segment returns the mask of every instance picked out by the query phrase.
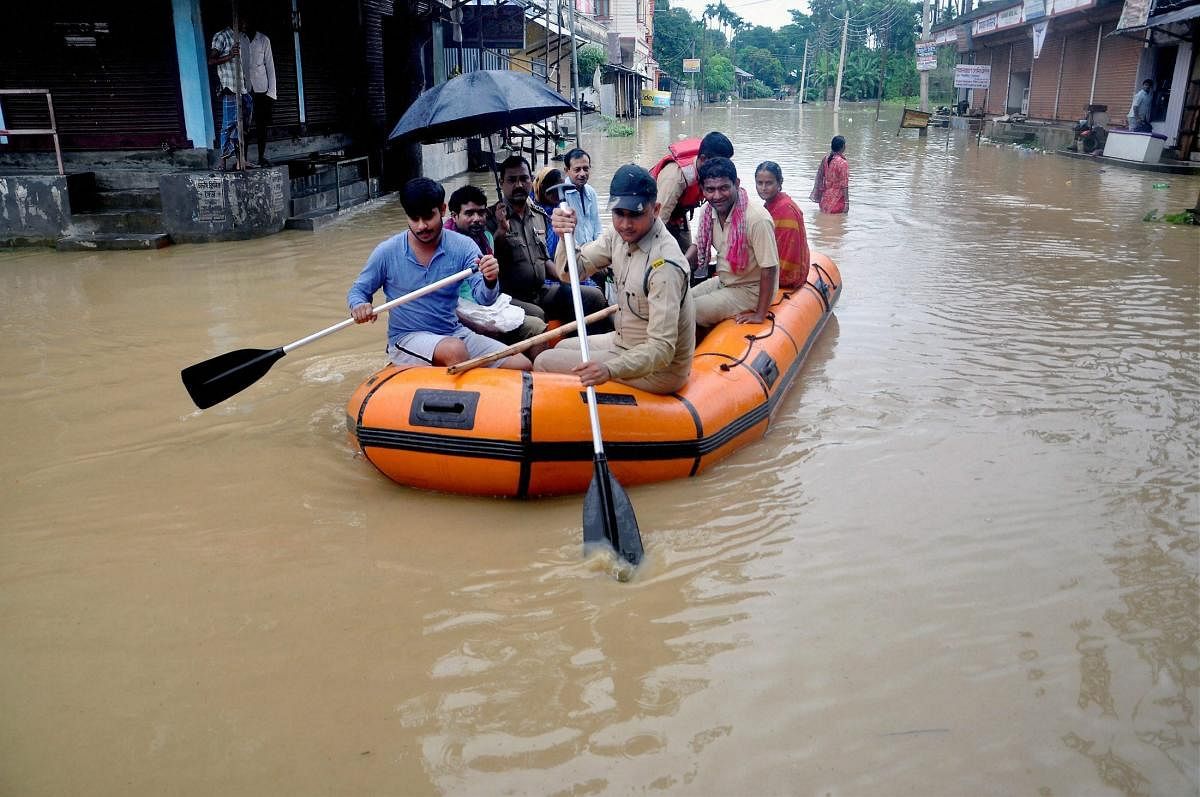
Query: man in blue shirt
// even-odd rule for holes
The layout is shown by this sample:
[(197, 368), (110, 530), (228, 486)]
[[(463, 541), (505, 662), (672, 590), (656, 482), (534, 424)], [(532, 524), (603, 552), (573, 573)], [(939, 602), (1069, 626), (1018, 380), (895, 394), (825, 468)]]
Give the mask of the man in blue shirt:
[(1143, 81), (1141, 90), (1134, 95), (1129, 115), (1132, 119), (1131, 128), (1134, 132), (1154, 132), (1150, 119), (1152, 108), (1153, 90), (1154, 84), (1152, 80), (1147, 79)]
[[(478, 271), (467, 277), (475, 301), (483, 306), (493, 304), (499, 293), (499, 265), (493, 254), (482, 255), (478, 246), (469, 237), (442, 228), (446, 211), (444, 187), (428, 178), (411, 179), (402, 190), (401, 203), (409, 219), (409, 230), (384, 241), (375, 249), (347, 295), (353, 319), (359, 324), (377, 320), (371, 304), (372, 295), (382, 287), (388, 300), (407, 294), (467, 268), (478, 266)], [(504, 344), (465, 328), (456, 315), (458, 284), (453, 284), (389, 310), (387, 355), (395, 365), (431, 365), (445, 367), (505, 349)], [(494, 362), (491, 366), (530, 371), (531, 362), (519, 353)]]
[(567, 177), (579, 191), (566, 193), (566, 200), (575, 213), (577, 221), (574, 234), (576, 245), (580, 246), (598, 239), (603, 230), (600, 218), (598, 197), (596, 191), (588, 183), (590, 176), (590, 157), (587, 152), (578, 147), (567, 152), (564, 157), (564, 166)]

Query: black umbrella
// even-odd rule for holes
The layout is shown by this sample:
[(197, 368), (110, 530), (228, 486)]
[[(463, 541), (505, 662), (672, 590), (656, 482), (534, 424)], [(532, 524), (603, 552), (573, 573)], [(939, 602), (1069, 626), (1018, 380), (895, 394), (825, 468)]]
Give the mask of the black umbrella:
[(389, 139), (406, 137), (429, 143), (449, 138), (466, 137), (491, 133), (506, 127), (530, 123), (563, 113), (574, 112), (575, 107), (569, 100), (532, 75), (504, 70), (481, 70), (460, 75), (423, 93), (404, 114), (390, 134)]

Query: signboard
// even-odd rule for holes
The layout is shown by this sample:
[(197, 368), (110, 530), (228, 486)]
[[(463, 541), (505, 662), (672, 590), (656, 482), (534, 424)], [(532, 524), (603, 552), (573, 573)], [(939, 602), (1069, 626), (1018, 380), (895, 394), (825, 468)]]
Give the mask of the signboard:
[(671, 107), (671, 93), (668, 91), (662, 91), (650, 89), (643, 89), (641, 93), (641, 103), (644, 108), (651, 108), (662, 109)]
[(920, 42), (916, 44), (916, 66), (918, 71), (930, 71), (936, 69), (937, 65), (937, 45), (931, 42)]
[(955, 66), (954, 83), (954, 88), (981, 89), (990, 89), (990, 65), (972, 65), (960, 64)]
[[(443, 46), (450, 47), (478, 47), (480, 39), (480, 23), (482, 20), (482, 43), (484, 48), (501, 49), (526, 49), (524, 8), (514, 5), (477, 6), (467, 5), (461, 7), (462, 16), (461, 25), (443, 25)], [(461, 30), (461, 41), (455, 41), (455, 29)]]
[(1035, 21), (1045, 16), (1046, 12), (1045, 4), (1045, 0), (1024, 0), (1023, 7), (1023, 17), (1026, 22)]
[(957, 28), (950, 28), (936, 32), (934, 42), (939, 45), (954, 43), (957, 38)]
[(685, 73), (699, 73), (701, 61), (696, 58), (686, 58), (682, 60), (684, 74)]
[(999, 30), (1017, 26), (1022, 24), (1022, 16), (1023, 10), (1022, 6), (1015, 6), (1001, 11), (996, 16), (997, 20), (996, 29)]
[(1116, 31), (1120, 31), (1128, 29), (1138, 29), (1146, 26), (1151, 4), (1150, 0), (1125, 0), (1122, 12)]
[(989, 33), (995, 30), (997, 26), (997, 16), (994, 14), (975, 20), (972, 26), (972, 36), (978, 36)]
[(1051, 0), (1048, 4), (1047, 13), (1056, 15), (1068, 12), (1090, 7), (1094, 4), (1094, 0)]

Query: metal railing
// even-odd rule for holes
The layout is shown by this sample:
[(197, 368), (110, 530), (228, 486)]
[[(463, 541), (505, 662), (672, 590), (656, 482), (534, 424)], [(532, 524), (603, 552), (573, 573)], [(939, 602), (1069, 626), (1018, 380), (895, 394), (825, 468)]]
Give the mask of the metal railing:
[(373, 198), (371, 187), (370, 162), (368, 156), (361, 156), (359, 157), (335, 161), (335, 168), (336, 192), (336, 206), (339, 211), (342, 207), (342, 193), (341, 170), (344, 166), (348, 166), (355, 163), (362, 162), (366, 163), (366, 179), (367, 201)]
[(59, 176), (65, 174), (51, 95), (50, 91), (45, 89), (0, 89), (0, 97), (7, 96), (17, 96), (44, 95), (46, 99), (50, 124), (49, 128), (0, 129), (0, 136), (43, 135), (49, 135), (53, 138)]

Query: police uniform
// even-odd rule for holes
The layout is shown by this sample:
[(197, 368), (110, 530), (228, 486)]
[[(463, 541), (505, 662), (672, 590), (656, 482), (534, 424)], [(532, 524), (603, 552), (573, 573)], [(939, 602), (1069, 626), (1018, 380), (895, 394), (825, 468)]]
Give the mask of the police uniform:
[(657, 202), (661, 205), (659, 216), (666, 224), (670, 233), (680, 246), (681, 251), (686, 252), (693, 242), (688, 215), (698, 204), (689, 204), (685, 198), (689, 188), (697, 182), (697, 170), (694, 163), (683, 166), (673, 161), (669, 161), (663, 164), (657, 179)]
[[(637, 388), (662, 395), (682, 389), (690, 373), (695, 346), (695, 311), (689, 287), (690, 273), (682, 251), (661, 220), (657, 218), (646, 236), (632, 244), (624, 242), (610, 223), (598, 239), (580, 248), (577, 259), (582, 278), (604, 268), (610, 268), (619, 303), (614, 332), (587, 336), (591, 358), (606, 365), (612, 378)], [(654, 179), (641, 167), (623, 166), (614, 178), (614, 189), (610, 192), (619, 207), (636, 210), (654, 201)], [(582, 361), (578, 339), (568, 339), (537, 357), (535, 370), (568, 372)], [(618, 193), (623, 172), (636, 169), (635, 184), (644, 190), (648, 180), (648, 195), (644, 193), (629, 207), (631, 196)], [(553, 261), (562, 281), (569, 280), (565, 246), (560, 245)]]
[[(533, 202), (528, 202), (522, 215), (511, 208), (507, 209), (508, 234), (495, 236), (495, 254), (499, 263), (501, 288), (513, 298), (513, 303), (523, 308), (529, 314), (548, 319), (564, 321), (573, 319), (569, 286), (553, 282), (553, 274), (546, 273), (549, 259), (546, 240), (548, 220), (544, 211)], [(606, 306), (603, 294), (598, 288), (583, 286), (584, 311), (590, 314)]]

